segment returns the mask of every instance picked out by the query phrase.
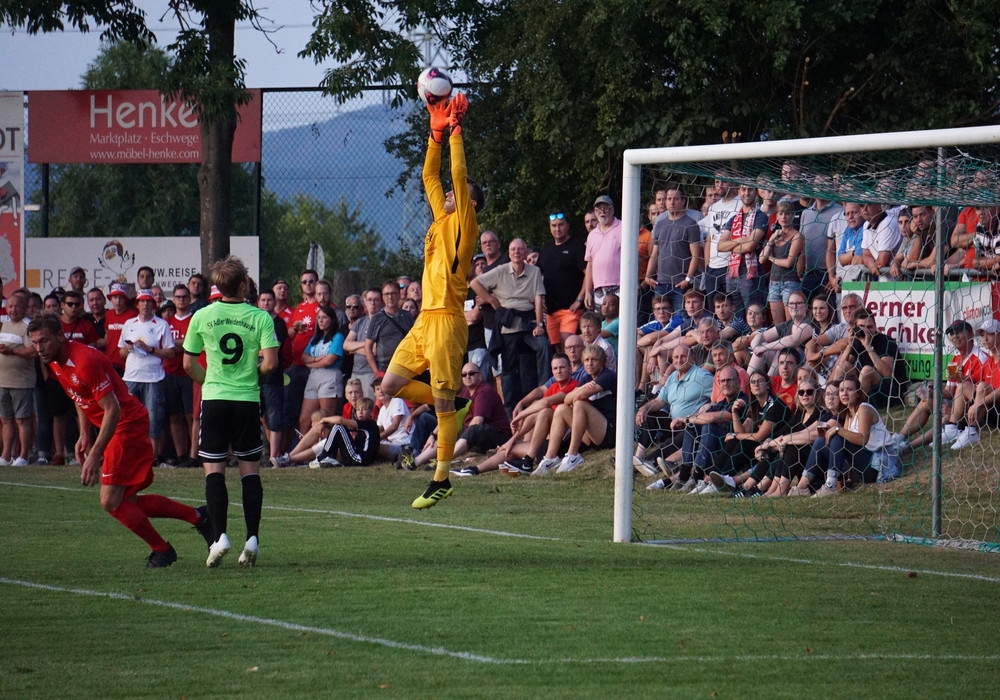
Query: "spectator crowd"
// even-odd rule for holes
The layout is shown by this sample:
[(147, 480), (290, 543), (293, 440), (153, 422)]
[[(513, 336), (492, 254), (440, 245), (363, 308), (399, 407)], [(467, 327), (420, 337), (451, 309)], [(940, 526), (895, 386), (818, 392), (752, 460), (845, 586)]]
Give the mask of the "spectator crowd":
[[(504, 247), (497, 232), (484, 229), (470, 275), (465, 315), (469, 333), (457, 413), (456, 475), (473, 476), (494, 470), (535, 475), (570, 472), (583, 464), (587, 450), (611, 448), (616, 436), (617, 365), (636, 363), (635, 470), (650, 479), (648, 487), (700, 495), (726, 491), (738, 497), (828, 496), (857, 485), (899, 476), (898, 454), (929, 443), (930, 397), (925, 390), (899, 433), (888, 431), (883, 410), (902, 403), (909, 384), (907, 362), (858, 294), (842, 292), (841, 283), (877, 279), (908, 280), (931, 274), (937, 264), (936, 226), (948, 227), (947, 267), (977, 279), (995, 279), (1000, 269), (1000, 205), (957, 210), (830, 200), (732, 183), (721, 172), (696, 203), (679, 182), (655, 187), (639, 237), (639, 290), (621, 289), (622, 226), (611, 197), (599, 195), (583, 219), (586, 232), (575, 233), (565, 210), (547, 214), (549, 240), (538, 249), (515, 237)], [(421, 312), (422, 286), (405, 275), (334, 301), (331, 284), (306, 269), (292, 283), (280, 279), (246, 298), (272, 317), (280, 350), (280, 370), (261, 377), (261, 417), (271, 467), (305, 464), (317, 468), (388, 461), (410, 471), (434, 462), (437, 423), (433, 405), (414, 405), (382, 393), (380, 384), (394, 351)], [(3, 447), (0, 465), (67, 464), (79, 429), (72, 403), (38, 360), (26, 332), (28, 322), (40, 313), (58, 316), (66, 337), (102, 350), (150, 415), (150, 438), (158, 466), (197, 467), (200, 390), (184, 370), (181, 349), (192, 315), (218, 296), (200, 274), (168, 291), (157, 286), (151, 268), (142, 267), (134, 283), (88, 288), (85, 270), (74, 268), (67, 289), (57, 288), (45, 297), (21, 288), (6, 298), (0, 340), (0, 413)], [(954, 450), (976, 444), (982, 427), (995, 421), (1000, 388), (1000, 322), (988, 320), (977, 329), (960, 319), (947, 328), (955, 356), (947, 369), (945, 438)], [(638, 294), (638, 337), (621, 339), (618, 331), (621, 294)], [(797, 162), (787, 161), (781, 175), (791, 183), (801, 175)]]

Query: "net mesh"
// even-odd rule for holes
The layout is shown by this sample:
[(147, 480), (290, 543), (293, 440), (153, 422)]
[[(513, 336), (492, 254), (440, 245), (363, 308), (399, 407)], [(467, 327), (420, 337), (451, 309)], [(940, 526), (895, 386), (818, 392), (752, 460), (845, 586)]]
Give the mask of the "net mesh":
[[(704, 494), (670, 489), (689, 477), (683, 463), (696, 455), (704, 438), (700, 428), (685, 455), (668, 418), (648, 421), (634, 432), (644, 464), (656, 470), (655, 477), (636, 472), (632, 499), (634, 539), (658, 542), (873, 538), (1000, 551), (1000, 471), (997, 466), (1000, 414), (988, 397), (1000, 382), (955, 364), (975, 352), (987, 363), (996, 336), (975, 332), (986, 320), (999, 317), (997, 273), (984, 270), (976, 261), (997, 254), (997, 228), (982, 221), (986, 207), (1000, 203), (1000, 149), (995, 145), (786, 158), (695, 162), (643, 167), (643, 221), (647, 229), (656, 230), (646, 213), (655, 209), (656, 193), (667, 183), (682, 183), (692, 219), (698, 212), (703, 241), (714, 233), (709, 194), (717, 180), (756, 189), (772, 200), (764, 244), (780, 227), (774, 216), (775, 201), (796, 201), (794, 228), (805, 238), (820, 236), (841, 252), (845, 227), (842, 215), (820, 223), (801, 210), (814, 199), (882, 205), (901, 229), (901, 241), (892, 254), (925, 244), (924, 268), (895, 270), (883, 265), (878, 274), (838, 267), (839, 290), (831, 289), (813, 250), (809, 267), (799, 265), (801, 284), (813, 272), (812, 288), (804, 289), (811, 311), (818, 300), (829, 301), (837, 323), (845, 295), (855, 295), (874, 315), (878, 332), (896, 343), (902, 381), (872, 401), (886, 429), (885, 448), (875, 451), (875, 471), (851, 482), (842, 472), (836, 497), (791, 496), (774, 487), (776, 453), (739, 454), (726, 447), (725, 430), (711, 442), (706, 467), (689, 472), (697, 483), (712, 481), (705, 474), (715, 470), (735, 479), (737, 499), (730, 484)], [(728, 284), (739, 315), (753, 326), (745, 311), (753, 306), (791, 318), (787, 292), (774, 302), (773, 267), (762, 264), (761, 275), (748, 287), (745, 268)], [(636, 354), (637, 406), (658, 394), (671, 365), (669, 353), (652, 362), (641, 340)], [(951, 335), (945, 336), (941, 377), (933, 376), (935, 325), (937, 308), (943, 309), (944, 329), (957, 320), (970, 322), (972, 346), (961, 358)], [(809, 343), (797, 347), (804, 380), (811, 370), (821, 393), (840, 378), (831, 361), (810, 359)], [(977, 435), (952, 448), (953, 433), (942, 442), (941, 455), (933, 453), (934, 393), (941, 395), (940, 426), (957, 419), (954, 429), (963, 434), (973, 426)], [(754, 351), (741, 335), (734, 342), (738, 364), (771, 376), (778, 374), (780, 352), (770, 352), (754, 364)], [(661, 296), (647, 281), (640, 294), (638, 326), (651, 322), (655, 303), (676, 307), (685, 301)], [(691, 364), (715, 372), (712, 355), (694, 325), (686, 342), (699, 352)], [(726, 281), (714, 283), (703, 273), (695, 285), (705, 292), (707, 311), (714, 311), (712, 295), (727, 292)], [(937, 254), (945, 255), (948, 280), (941, 293), (935, 292), (933, 263)], [(916, 207), (934, 207), (930, 224), (910, 225)], [(797, 485), (811, 447), (804, 448), (791, 472), (791, 486)], [(746, 474), (764, 476), (752, 482), (765, 496), (744, 490)], [(822, 487), (827, 471), (815, 472), (811, 492)], [(935, 505), (934, 475), (940, 474), (942, 499)], [(640, 281), (646, 272), (640, 235)], [(782, 339), (794, 333), (794, 324), (780, 329)], [(960, 224), (967, 236), (958, 240), (952, 234)], [(668, 488), (650, 491), (649, 486), (662, 480)], [(825, 326), (817, 321), (813, 342)]]

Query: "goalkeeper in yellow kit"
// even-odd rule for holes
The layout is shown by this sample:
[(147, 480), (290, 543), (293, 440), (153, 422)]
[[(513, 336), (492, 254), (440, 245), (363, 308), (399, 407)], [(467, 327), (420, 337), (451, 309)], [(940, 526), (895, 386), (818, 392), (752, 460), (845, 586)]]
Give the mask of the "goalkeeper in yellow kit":
[[(433, 479), (423, 494), (412, 502), (416, 509), (429, 508), (452, 493), (452, 487), (448, 478), (458, 430), (455, 418), (455, 396), (461, 385), (460, 374), (468, 336), (464, 307), (467, 294), (467, 279), (478, 238), (477, 213), (485, 203), (482, 187), (468, 179), (461, 130), (468, 103), (463, 93), (457, 93), (449, 100), (428, 105), (431, 131), (422, 176), (426, 194), (434, 219), (425, 239), (422, 308), (415, 324), (396, 349), (382, 382), (382, 391), (418, 403), (435, 405), (438, 422), (437, 463)], [(444, 131), (449, 128), (452, 190), (445, 193), (439, 175)], [(432, 385), (412, 379), (429, 368)]]

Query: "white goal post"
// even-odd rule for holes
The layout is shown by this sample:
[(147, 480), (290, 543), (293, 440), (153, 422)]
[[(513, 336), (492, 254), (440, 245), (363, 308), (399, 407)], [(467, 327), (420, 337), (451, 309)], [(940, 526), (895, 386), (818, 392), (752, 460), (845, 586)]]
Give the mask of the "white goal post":
[[(880, 151), (994, 144), (1000, 144), (1000, 126), (917, 131), (746, 143), (625, 150), (623, 158), (623, 188), (620, 211), (622, 223), (621, 286), (623, 290), (638, 289), (638, 239), (641, 205), (641, 167), (645, 165), (664, 165), (705, 161), (730, 161), (769, 158), (781, 158)], [(634, 346), (637, 328), (637, 295), (622, 294), (620, 300), (620, 343), (618, 385), (615, 463), (615, 483), (613, 539), (617, 542), (630, 542), (632, 538), (633, 464), (636, 367), (634, 361)], [(935, 322), (935, 363), (941, 362), (943, 313), (938, 309)], [(941, 368), (937, 367), (936, 376), (941, 377)]]

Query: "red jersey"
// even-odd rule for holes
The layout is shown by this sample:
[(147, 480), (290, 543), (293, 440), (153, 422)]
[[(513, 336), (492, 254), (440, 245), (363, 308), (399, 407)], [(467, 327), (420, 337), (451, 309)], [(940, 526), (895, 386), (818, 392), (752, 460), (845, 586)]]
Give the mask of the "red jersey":
[(292, 317), (294, 313), (294, 308), (287, 306), (280, 311), (275, 312), (286, 324), (290, 326)]
[(783, 388), (781, 378), (778, 374), (771, 378), (771, 385), (773, 393), (781, 399), (793, 412), (796, 408), (795, 399), (797, 388), (797, 383), (793, 383), (789, 386)]
[[(167, 319), (171, 332), (175, 347), (182, 348), (184, 339), (186, 336), (191, 319), (194, 314), (189, 314), (181, 320), (176, 315)], [(177, 352), (173, 358), (164, 360), (164, 369), (167, 374), (178, 376), (187, 376), (183, 366), (183, 352)]]
[(957, 380), (959, 376), (970, 379), (976, 383), (982, 381), (984, 364), (988, 361), (989, 355), (979, 347), (974, 346), (972, 352), (965, 356), (958, 354), (953, 356), (947, 367), (946, 375), (948, 378), (947, 385), (953, 392), (959, 384)]
[(301, 357), (313, 335), (315, 330), (315, 319), (318, 308), (318, 303), (314, 301), (310, 302), (304, 301), (295, 308), (290, 322), (286, 322), (290, 333), (295, 322), (301, 322), (303, 327), (293, 338), (292, 349), (294, 366), (302, 366)]
[(125, 361), (121, 355), (118, 346), (122, 331), (125, 321), (138, 316), (137, 310), (128, 307), (124, 313), (119, 314), (112, 308), (107, 311), (105, 317), (105, 325), (107, 345), (106, 352), (113, 365), (117, 367), (124, 368)]
[(99, 338), (95, 327), (90, 321), (84, 318), (78, 318), (69, 323), (63, 322), (60, 316), (60, 321), (64, 333), (67, 339), (82, 342), (88, 345), (93, 345)]
[(109, 393), (114, 393), (121, 407), (119, 425), (123, 427), (142, 422), (148, 426), (148, 414), (143, 404), (131, 395), (105, 354), (80, 342), (69, 341), (66, 346), (67, 359), (64, 365), (53, 361), (48, 364), (49, 369), (71, 399), (77, 404), (94, 426), (100, 427), (105, 415), (98, 401)]
[(988, 383), (994, 389), (1000, 389), (1000, 363), (994, 355), (991, 355), (983, 365), (981, 372), (982, 381)]
[(578, 380), (570, 378), (566, 383), (561, 385), (554, 381), (546, 390), (543, 395), (543, 398), (548, 398), (560, 393), (568, 393), (574, 390), (578, 385)]

